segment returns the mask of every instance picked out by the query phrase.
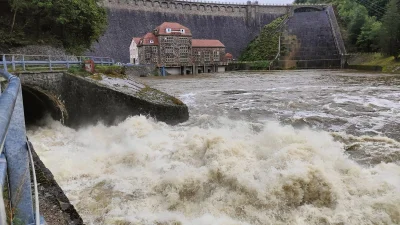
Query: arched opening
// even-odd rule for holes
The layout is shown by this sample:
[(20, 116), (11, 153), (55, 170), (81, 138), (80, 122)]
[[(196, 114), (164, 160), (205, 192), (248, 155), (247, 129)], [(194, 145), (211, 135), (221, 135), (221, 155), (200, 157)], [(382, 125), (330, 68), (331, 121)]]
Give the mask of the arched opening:
[(322, 10), (322, 9), (311, 7), (302, 7), (300, 8), (296, 8), (294, 11), (294, 13), (309, 12), (323, 11)]
[(53, 119), (61, 121), (66, 117), (65, 108), (61, 102), (54, 96), (50, 94), (45, 91), (32, 87), (23, 85), (22, 88), (23, 102), (24, 106), (25, 122), (27, 126), (36, 124), (48, 114), (50, 114)]

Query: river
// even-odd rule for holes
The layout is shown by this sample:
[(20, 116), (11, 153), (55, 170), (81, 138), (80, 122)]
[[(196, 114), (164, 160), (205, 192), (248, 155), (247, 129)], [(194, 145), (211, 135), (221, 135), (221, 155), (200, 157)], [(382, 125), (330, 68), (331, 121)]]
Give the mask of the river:
[(194, 225), (295, 224), (400, 224), (400, 76), (319, 70), (315, 71), (293, 71), (262, 73), (235, 72), (209, 75), (141, 78), (142, 82), (180, 98), (190, 108), (190, 120), (174, 127), (142, 116), (132, 117), (117, 125), (109, 127), (99, 124), (74, 130), (48, 118), (39, 126), (30, 128), (28, 135), (39, 154), (87, 224), (120, 224)]

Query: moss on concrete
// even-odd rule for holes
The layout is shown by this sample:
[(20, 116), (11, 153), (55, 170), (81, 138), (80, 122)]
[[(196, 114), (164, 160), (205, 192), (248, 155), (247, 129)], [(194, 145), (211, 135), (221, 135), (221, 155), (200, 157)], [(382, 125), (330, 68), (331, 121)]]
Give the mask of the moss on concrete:
[(278, 51), (279, 38), (281, 34), (280, 30), (280, 26), (281, 26), (286, 17), (287, 16), (283, 16), (276, 19), (269, 24), (265, 25), (258, 36), (253, 40), (250, 43), (244, 51), (239, 58), (240, 61), (252, 61), (271, 60), (277, 55)]
[(135, 96), (136, 96), (139, 98), (152, 102), (156, 102), (162, 104), (185, 105), (184, 104), (181, 100), (180, 100), (174, 97), (160, 91), (156, 89), (146, 86), (146, 87), (141, 90), (142, 91), (137, 92)]

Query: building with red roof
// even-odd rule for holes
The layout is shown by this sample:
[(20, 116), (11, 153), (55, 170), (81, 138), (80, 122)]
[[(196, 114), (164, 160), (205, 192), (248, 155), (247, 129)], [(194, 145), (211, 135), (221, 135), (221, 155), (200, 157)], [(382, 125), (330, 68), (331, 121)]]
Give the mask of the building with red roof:
[(154, 64), (171, 74), (191, 74), (217, 72), (225, 71), (226, 62), (225, 61), (225, 46), (219, 40), (205, 39), (192, 39), (192, 33), (190, 29), (176, 22), (164, 22), (138, 40), (134, 38), (134, 42), (136, 43), (138, 50), (138, 61), (142, 64)]
[(225, 56), (225, 60), (228, 64), (229, 63), (233, 61), (233, 55), (230, 53), (226, 53)]
[(131, 43), (129, 50), (130, 48), (130, 63), (133, 64), (139, 64), (138, 48), (138, 44), (139, 44), (141, 38), (139, 37), (133, 37)]

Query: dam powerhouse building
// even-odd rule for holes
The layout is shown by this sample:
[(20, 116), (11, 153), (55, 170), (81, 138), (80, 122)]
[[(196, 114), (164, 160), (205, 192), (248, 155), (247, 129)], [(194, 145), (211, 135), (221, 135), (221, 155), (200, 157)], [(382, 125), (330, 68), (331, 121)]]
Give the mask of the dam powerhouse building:
[(165, 22), (140, 38), (133, 38), (130, 48), (131, 56), (131, 63), (138, 64), (153, 64), (170, 74), (174, 75), (185, 74), (193, 74), (219, 72), (224, 72), (227, 62), (225, 55), (225, 46), (219, 40), (201, 39), (193, 39), (192, 34), (190, 29), (178, 23), (172, 22)]

